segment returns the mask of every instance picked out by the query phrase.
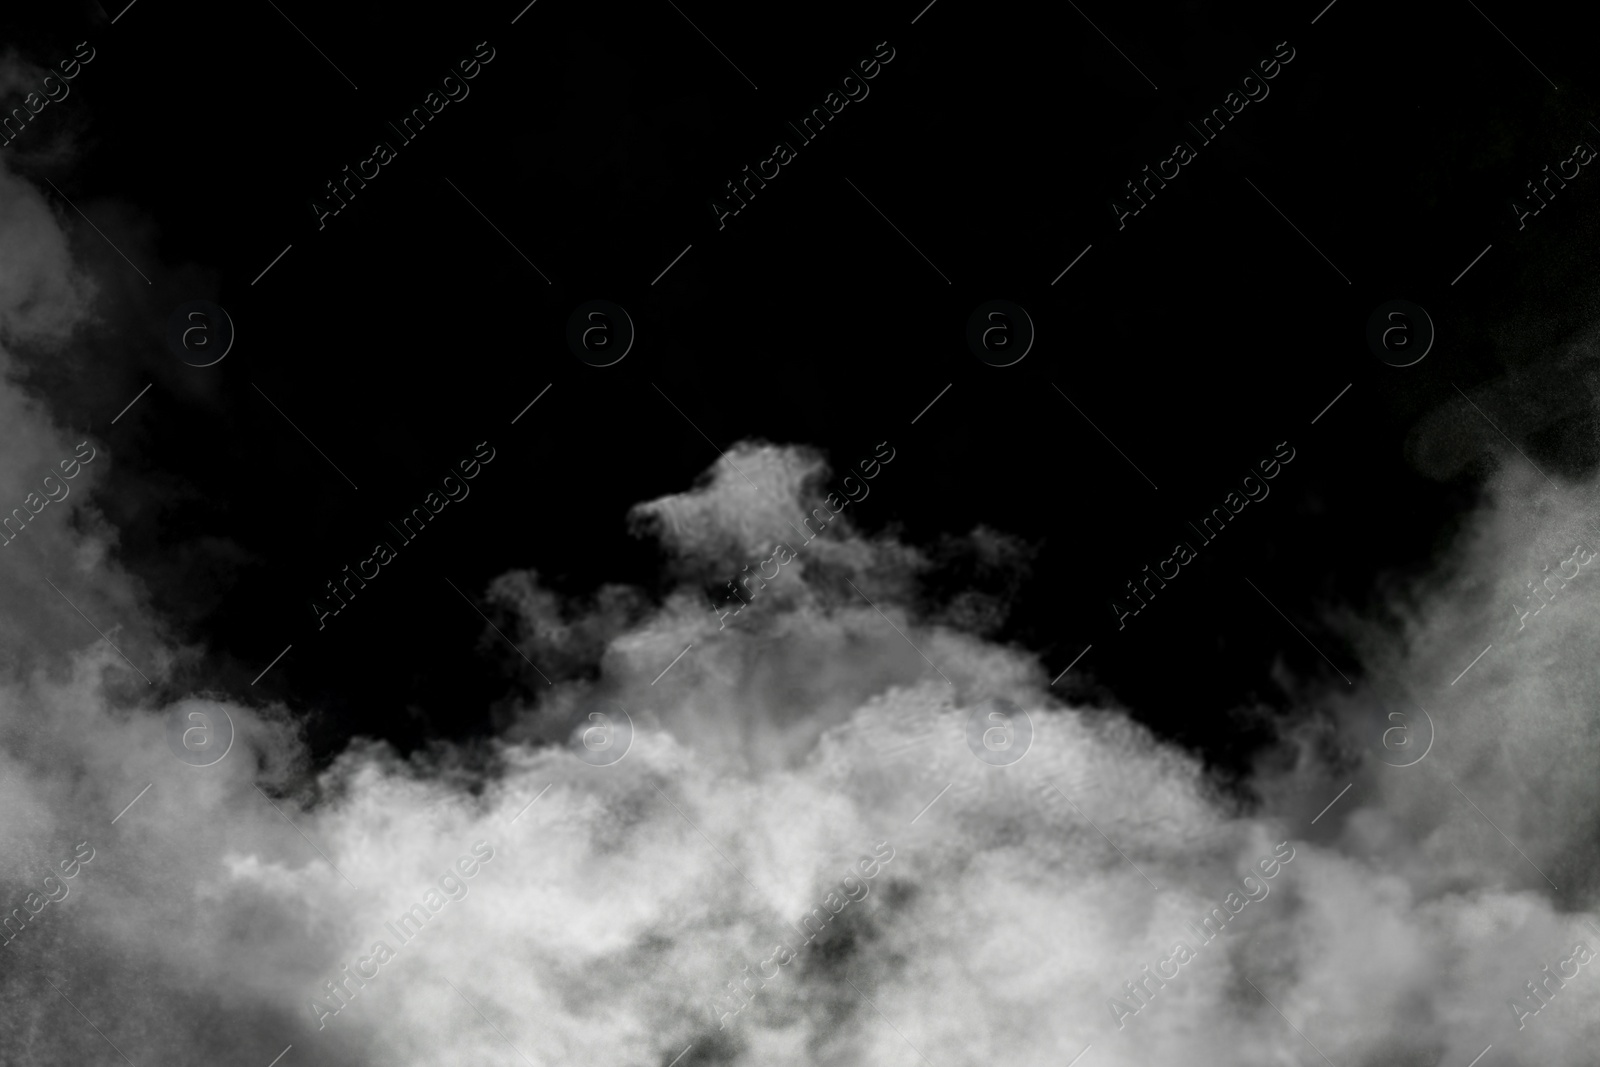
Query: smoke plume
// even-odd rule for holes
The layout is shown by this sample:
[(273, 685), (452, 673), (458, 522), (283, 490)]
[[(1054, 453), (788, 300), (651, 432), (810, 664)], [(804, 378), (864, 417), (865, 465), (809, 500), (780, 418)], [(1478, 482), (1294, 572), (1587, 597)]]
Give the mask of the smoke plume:
[[(1588, 656), (1600, 641), (1600, 580), (1581, 570), (1524, 623), (1530, 592), (1586, 541), (1590, 486), (1556, 486), (1509, 459), (1429, 581), (1390, 591), (1388, 616), (1344, 624), (1363, 661), (1355, 685), (1309, 694), (1252, 780), (1225, 791), (1193, 754), (1150, 734), (1121, 708), (1065, 706), (1035, 656), (984, 637), (989, 608), (932, 604), (924, 592), (934, 553), (856, 529), (847, 509), (818, 530), (829, 470), (812, 450), (745, 442), (689, 490), (638, 505), (635, 529), (666, 549), (674, 588), (663, 597), (615, 585), (573, 602), (543, 587), (535, 570), (508, 571), (487, 592), (515, 621), (519, 648), (557, 680), (510, 712), (496, 736), (402, 758), (382, 742), (360, 740), (316, 774), (287, 709), (175, 688), (174, 664), (205, 655), (176, 645), (114, 553), (117, 534), (95, 510), (96, 487), (116, 476), (116, 453), (84, 430), (61, 424), (27, 386), (18, 353), (47, 360), (96, 315), (96, 285), (71, 259), (63, 222), (31, 183), (0, 172), (0, 420), (9, 430), (0, 465), (0, 512), (19, 506), (85, 440), (99, 451), (71, 484), (0, 551), (0, 908), (19, 920), (0, 953), (0, 1041), (7, 1063), (265, 1064), (384, 1064), (992, 1064), (1302, 1063), (1464, 1065), (1493, 1042), (1492, 1064), (1587, 1065), (1600, 1025), (1592, 967), (1552, 980), (1580, 940), (1593, 949), (1599, 683)], [(172, 723), (232, 723), (232, 749), (209, 767), (176, 758)], [(968, 739), (1003, 708), (1032, 739), (1022, 760), (987, 763)], [(721, 590), (774, 556), (781, 543), (793, 558), (737, 603)], [(1026, 553), (987, 530), (966, 537), (974, 553), (1021, 567)], [(1173, 978), (1146, 980), (1180, 941), (1192, 951)], [(1286, 841), (1294, 857), (1263, 883), (1261, 861)], [(1244, 876), (1270, 891), (1234, 910)], [(1213, 940), (1197, 935), (1216, 908), (1230, 918)], [(1490, 641), (1494, 647), (1455, 685), (1450, 679)]]

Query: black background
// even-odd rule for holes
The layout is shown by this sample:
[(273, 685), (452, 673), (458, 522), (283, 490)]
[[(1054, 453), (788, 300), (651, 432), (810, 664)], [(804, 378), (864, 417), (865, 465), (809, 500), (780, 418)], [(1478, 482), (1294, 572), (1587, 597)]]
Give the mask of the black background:
[[(115, 22), (94, 4), (33, 15), (7, 37), (27, 59), (50, 65), (88, 38), (98, 56), (7, 152), (23, 173), (52, 180), (105, 234), (56, 201), (101, 280), (100, 321), (78, 352), (33, 362), (35, 384), (115, 457), (102, 502), (124, 533), (119, 552), (184, 639), (205, 643), (204, 684), (306, 710), (323, 756), (357, 732), (415, 744), (484, 732), (497, 699), (545, 686), (443, 579), (480, 600), (489, 578), (520, 566), (572, 597), (619, 580), (666, 592), (656, 549), (628, 534), (627, 507), (687, 487), (739, 439), (818, 445), (842, 469), (887, 439), (898, 453), (854, 521), (926, 545), (984, 524), (1035, 547), (1025, 579), (954, 565), (943, 581), (1015, 589), (1001, 638), (1038, 651), (1052, 676), (1093, 644), (1056, 693), (1125, 701), (1142, 720), (1233, 767), (1263, 738), (1262, 717), (1335, 671), (1246, 581), (1247, 577), (1352, 679), (1360, 670), (1329, 609), (1380, 616), (1386, 594), (1436, 561), (1504, 440), (1460, 400), (1463, 390), (1548, 473), (1579, 473), (1594, 463), (1589, 404), (1533, 416), (1586, 313), (1600, 182), (1588, 169), (1519, 233), (1509, 204), (1521, 185), (1592, 139), (1592, 37), (1569, 9), (1372, 3), (1095, 5), (834, 4), (770, 11), (712, 0), (606, 5), (510, 2), (434, 6), (140, 0)], [(484, 439), (498, 456), (414, 546), (319, 633), (309, 601)], [(1120, 633), (1110, 602), (1282, 440), (1297, 452), (1272, 489)], [(883, 40), (896, 52), (856, 102), (720, 231), (708, 203)], [(1179, 139), (1282, 40), (1296, 53), (1256, 102), (1121, 231), (1108, 202)], [(563, 339), (569, 313), (596, 297), (627, 307), (639, 334), (626, 360), (605, 369), (580, 363)], [(192, 298), (226, 306), (239, 337), (224, 363), (195, 370), (164, 347), (168, 314)], [(1426, 306), (1438, 337), (1420, 365), (1388, 367), (1365, 344), (1367, 315), (1394, 297)], [(1038, 340), (1019, 365), (988, 367), (964, 343), (968, 314), (996, 297), (1027, 308)], [(486, 39), (496, 57), (410, 146), (386, 128)], [(385, 138), (399, 156), (320, 232), (309, 202)], [(1464, 428), (1447, 461), (1418, 464), (1418, 420), (1459, 406)], [(262, 399), (269, 395), (359, 491)], [(248, 683), (290, 642), (294, 648), (253, 690)]]

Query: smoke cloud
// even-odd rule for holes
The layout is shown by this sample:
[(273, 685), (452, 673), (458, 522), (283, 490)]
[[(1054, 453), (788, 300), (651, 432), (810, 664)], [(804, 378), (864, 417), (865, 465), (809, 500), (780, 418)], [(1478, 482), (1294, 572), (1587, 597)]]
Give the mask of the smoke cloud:
[[(1508, 461), (1429, 581), (1392, 591), (1388, 618), (1346, 621), (1367, 679), (1339, 692), (1313, 692), (1244, 790), (1222, 788), (1192, 754), (1149, 734), (1120, 708), (1063, 706), (1037, 658), (983, 637), (990, 610), (931, 608), (924, 592), (934, 555), (890, 537), (867, 538), (842, 514), (809, 539), (797, 526), (826, 496), (827, 463), (807, 448), (741, 443), (692, 489), (638, 505), (635, 529), (660, 541), (676, 584), (664, 598), (616, 585), (574, 602), (542, 587), (536, 571), (509, 571), (488, 592), (516, 621), (515, 639), (557, 684), (507, 711), (497, 736), (402, 758), (381, 742), (359, 741), (316, 774), (288, 711), (176, 688), (174, 667), (203, 653), (174, 646), (138, 582), (114, 562), (115, 533), (94, 508), (95, 488), (116, 475), (115, 454), (98, 442), (99, 457), (0, 554), (0, 907), (14, 922), (0, 953), (0, 1043), (17, 1065), (115, 1062), (243, 1065), (350, 1064), (875, 1064), (1082, 1063), (1084, 1067), (1179, 1063), (1465, 1064), (1493, 1042), (1492, 1064), (1587, 1065), (1600, 1030), (1600, 975), (1546, 979), (1594, 929), (1597, 677), (1588, 660), (1600, 639), (1597, 579), (1582, 572), (1524, 626), (1515, 606), (1586, 537), (1590, 487), (1558, 487)], [(96, 286), (71, 260), (61, 221), (31, 184), (0, 172), (0, 421), (10, 429), (0, 464), (0, 506), (16, 505), (89, 434), (57, 423), (21, 380), (17, 352), (46, 359), (94, 315)], [(1025, 758), (1005, 766), (977, 759), (968, 724), (1003, 699), (1025, 711), (1034, 735)], [(715, 589), (784, 543), (796, 556), (723, 628), (713, 607)], [(172, 725), (227, 720), (235, 732), (227, 757), (199, 768), (175, 757)], [(1422, 711), (1434, 727), (1427, 756), (1401, 767), (1380, 742), (1398, 711), (1421, 746)], [(1246, 908), (1227, 903), (1246, 877), (1286, 841), (1294, 853)], [(966, 539), (979, 558), (1021, 568), (1027, 553), (984, 530)], [(1193, 951), (1174, 978), (1144, 980), (1180, 941)], [(1231, 918), (1210, 942), (1193, 931), (1218, 908)], [(1495, 646), (1455, 685), (1449, 681), (1491, 639)], [(886, 849), (893, 856), (868, 878), (861, 862)]]

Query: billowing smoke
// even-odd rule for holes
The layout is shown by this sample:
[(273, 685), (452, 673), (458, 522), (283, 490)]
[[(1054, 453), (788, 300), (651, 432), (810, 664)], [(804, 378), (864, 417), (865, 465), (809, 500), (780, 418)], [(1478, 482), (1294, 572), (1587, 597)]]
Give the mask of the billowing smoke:
[[(1195, 756), (1153, 737), (1120, 709), (1063, 707), (1035, 657), (981, 636), (1001, 604), (934, 603), (923, 593), (932, 555), (858, 530), (821, 457), (801, 448), (740, 444), (692, 490), (639, 505), (633, 519), (669, 553), (677, 589), (661, 600), (619, 585), (570, 602), (519, 570), (492, 584), (525, 655), (557, 680), (510, 713), (497, 737), (402, 759), (380, 742), (358, 742), (315, 775), (288, 711), (172, 691), (175, 664), (202, 654), (173, 646), (136, 581), (111, 560), (116, 534), (94, 510), (94, 486), (115, 475), (115, 454), (31, 400), (14, 352), (48, 358), (93, 314), (95, 289), (69, 256), (62, 221), (28, 182), (0, 175), (0, 416), (9, 430), (0, 468), (0, 507), (30, 514), (0, 550), (0, 772), (1, 1044), (6, 1064), (242, 1064), (435, 1064), (1068, 1064), (1409, 1064), (1504, 1064), (1589, 1065), (1599, 1029), (1595, 915), (1597, 597), (1583, 495), (1508, 464), (1429, 584), (1392, 590), (1390, 617), (1347, 624), (1369, 680), (1311, 697), (1243, 792), (1213, 783)], [(234, 731), (227, 755), (202, 767), (180, 760), (184, 730), (217, 731)], [(1015, 563), (1027, 553), (983, 530), (964, 540), (974, 554)], [(95, 456), (63, 480), (84, 441)]]

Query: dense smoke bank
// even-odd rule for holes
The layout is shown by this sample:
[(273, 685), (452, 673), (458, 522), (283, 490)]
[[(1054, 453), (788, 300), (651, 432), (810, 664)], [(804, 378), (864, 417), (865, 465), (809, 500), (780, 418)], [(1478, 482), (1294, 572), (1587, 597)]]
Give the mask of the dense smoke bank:
[[(666, 549), (677, 585), (661, 601), (619, 585), (569, 603), (520, 570), (491, 583), (523, 652), (557, 678), (491, 739), (402, 759), (384, 744), (360, 740), (315, 776), (288, 711), (200, 693), (171, 696), (175, 666), (201, 654), (172, 645), (138, 581), (114, 562), (115, 532), (95, 510), (94, 486), (115, 475), (116, 453), (92, 434), (62, 425), (19, 384), (18, 354), (65, 348), (94, 313), (95, 286), (73, 264), (62, 220), (27, 181), (0, 174), (0, 325), (8, 447), (0, 463), (0, 502), (19, 503), (85, 439), (99, 458), (0, 555), (1, 906), (10, 918), (0, 956), (0, 1042), (15, 1065), (114, 1062), (207, 1064), (328, 1063), (636, 1064), (705, 1063), (1065, 1064), (1086, 1048), (1082, 1067), (1160, 1063), (1466, 1064), (1492, 1041), (1494, 1064), (1587, 1065), (1599, 1025), (1586, 953), (1595, 947), (1596, 685), (1587, 654), (1600, 639), (1593, 581), (1579, 572), (1525, 620), (1528, 586), (1575, 555), (1590, 487), (1557, 488), (1510, 462), (1487, 486), (1485, 504), (1428, 584), (1393, 591), (1388, 619), (1346, 624), (1369, 681), (1309, 698), (1240, 799), (1210, 779), (1195, 756), (1149, 734), (1121, 709), (1064, 707), (1035, 657), (982, 636), (1000, 604), (928, 605), (929, 554), (889, 537), (864, 537), (845, 511), (803, 545), (794, 528), (829, 495), (827, 464), (807, 448), (738, 444), (692, 490), (638, 505), (636, 528)], [(969, 743), (971, 720), (1005, 700), (1027, 713), (1032, 745), (1017, 763), (984, 762)], [(710, 591), (782, 541), (795, 553), (729, 625)], [(173, 722), (232, 723), (232, 749), (208, 767), (181, 762), (171, 744)], [(1417, 730), (1432, 722), (1432, 749), (1407, 767), (1382, 743), (1397, 711)], [(965, 540), (985, 558), (1020, 559), (999, 534), (979, 530)], [(1453, 686), (1449, 680), (1489, 641), (1496, 649)]]

